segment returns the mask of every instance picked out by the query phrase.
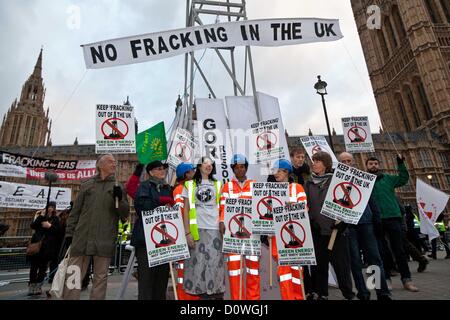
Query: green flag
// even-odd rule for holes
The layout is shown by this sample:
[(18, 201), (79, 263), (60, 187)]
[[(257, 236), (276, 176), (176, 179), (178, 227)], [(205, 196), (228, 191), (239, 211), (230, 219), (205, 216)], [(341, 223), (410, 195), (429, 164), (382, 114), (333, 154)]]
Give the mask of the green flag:
[(145, 165), (153, 161), (158, 160), (167, 160), (167, 143), (165, 133), (164, 122), (161, 122), (156, 125), (137, 135), (136, 143), (138, 158), (140, 162)]

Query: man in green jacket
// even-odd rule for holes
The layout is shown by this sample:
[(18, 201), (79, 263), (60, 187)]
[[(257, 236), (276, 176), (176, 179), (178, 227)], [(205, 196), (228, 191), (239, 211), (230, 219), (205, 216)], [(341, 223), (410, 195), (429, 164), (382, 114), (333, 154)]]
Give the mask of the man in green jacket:
[[(372, 193), (380, 209), (381, 215), (383, 234), (388, 239), (400, 272), (403, 285), (405, 289), (416, 293), (419, 289), (412, 282), (406, 254), (404, 250), (402, 236), (402, 217), (395, 193), (395, 189), (404, 185), (408, 182), (409, 176), (407, 169), (404, 163), (404, 159), (401, 155), (397, 155), (397, 160), (399, 175), (393, 175), (385, 174), (379, 171), (379, 160), (373, 156), (366, 161), (367, 172), (378, 175)], [(384, 247), (382, 250), (385, 252), (389, 249)]]
[[(118, 229), (119, 218), (126, 218), (129, 214), (129, 206), (125, 192), (115, 181), (116, 160), (110, 153), (100, 157), (97, 162), (97, 170), (98, 174), (82, 183), (79, 193), (67, 222), (66, 233), (66, 242), (71, 243), (69, 264), (63, 296), (64, 300), (78, 300), (80, 297), (81, 281), (86, 273), (91, 256), (93, 259), (93, 286), (90, 296), (90, 300), (104, 300), (106, 295), (108, 269), (111, 259), (114, 255)], [(115, 207), (118, 201), (118, 208)]]

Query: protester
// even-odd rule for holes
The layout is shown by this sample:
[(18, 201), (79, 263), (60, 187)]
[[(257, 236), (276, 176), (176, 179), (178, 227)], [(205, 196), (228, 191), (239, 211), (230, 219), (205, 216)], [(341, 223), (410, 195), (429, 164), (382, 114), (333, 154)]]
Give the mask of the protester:
[(136, 193), (139, 187), (140, 183), (140, 178), (144, 169), (144, 165), (140, 163), (138, 163), (135, 168), (135, 169), (133, 173), (130, 177), (126, 184), (126, 190), (128, 195), (134, 200), (136, 196)]
[[(320, 213), (329, 187), (332, 179), (332, 158), (327, 152), (320, 151), (312, 156), (312, 170), (311, 179), (305, 183), (305, 189), (308, 201), (309, 212), (317, 265), (311, 267), (311, 273), (307, 272), (305, 267), (305, 285), (308, 299), (312, 299), (316, 298), (320, 300), (328, 299), (328, 268), (330, 261), (335, 271), (339, 287), (344, 297), (349, 300), (353, 299), (355, 295), (352, 289), (352, 282), (350, 272), (350, 254), (349, 250), (347, 225), (342, 222), (336, 225), (336, 221), (325, 216)], [(333, 229), (337, 229), (338, 231), (332, 251), (329, 253), (328, 246)]]
[(429, 263), (428, 259), (422, 254), (420, 250), (416, 248), (413, 243), (410, 242), (408, 238), (408, 226), (406, 216), (406, 211), (403, 205), (398, 197), (397, 198), (402, 217), (402, 237), (404, 249), (406, 254), (411, 257), (414, 261), (418, 262), (418, 267), (417, 271), (420, 273), (425, 271), (427, 266)]
[[(185, 213), (184, 208), (184, 199), (182, 196), (183, 191), (185, 182), (191, 180), (194, 176), (195, 172), (195, 168), (192, 164), (188, 163), (180, 163), (176, 169), (177, 184), (173, 192), (173, 196), (175, 203), (174, 207), (179, 207), (183, 217)], [(177, 295), (179, 300), (198, 300), (199, 296), (191, 295), (185, 292), (183, 284), (184, 282), (184, 260), (176, 262), (177, 276)]]
[[(400, 209), (395, 194), (395, 189), (406, 184), (409, 178), (408, 172), (404, 163), (404, 159), (401, 155), (397, 155), (397, 160), (399, 175), (391, 175), (382, 173), (379, 168), (379, 160), (374, 157), (367, 158), (366, 165), (368, 172), (377, 175), (376, 181), (372, 192), (381, 212), (383, 236), (388, 239), (398, 267), (401, 276), (401, 280), (405, 289), (412, 292), (417, 292), (418, 288), (413, 283), (411, 279), (411, 275), (403, 245), (402, 219)], [(382, 251), (386, 252), (388, 248), (384, 247)], [(385, 254), (382, 255), (384, 260)]]
[[(279, 278), (280, 286), (280, 292), (282, 300), (305, 300), (301, 283), (302, 274), (304, 269), (297, 266), (278, 266), (277, 274)], [(306, 202), (306, 195), (303, 188), (300, 184), (290, 181), (288, 177), (292, 174), (293, 170), (291, 163), (285, 159), (280, 159), (275, 161), (272, 168), (276, 182), (289, 182), (289, 200), (287, 204), (294, 203)], [(272, 235), (272, 255), (275, 260), (278, 261), (278, 253), (275, 239)]]
[(303, 187), (305, 183), (309, 178), (311, 173), (310, 168), (306, 161), (305, 160), (305, 153), (302, 149), (298, 148), (293, 148), (290, 152), (290, 156), (293, 169), (293, 171), (291, 175), (293, 178), (295, 183), (300, 183)]
[[(260, 300), (260, 288), (259, 257), (249, 255), (245, 256), (245, 264), (246, 270), (245, 285), (241, 281), (241, 263), (242, 256), (238, 254), (227, 254), (226, 259), (228, 268), (231, 300), (238, 300), (240, 289), (242, 292), (242, 299), (247, 300)], [(226, 228), (224, 222), (225, 212), (225, 203), (227, 198), (233, 198), (252, 199), (252, 184), (254, 180), (247, 179), (247, 172), (249, 164), (245, 156), (236, 153), (232, 158), (230, 166), (233, 170), (234, 176), (231, 181), (224, 184), (222, 191), (220, 202), (220, 231), (223, 236)]]
[[(390, 293), (388, 287), (381, 257), (375, 233), (381, 233), (381, 221), (380, 212), (374, 198), (371, 196), (367, 205), (357, 225), (351, 225), (349, 228), (349, 243), (351, 262), (351, 269), (357, 292), (357, 298), (361, 300), (370, 300), (370, 293), (367, 287), (362, 271), (362, 264), (360, 250), (363, 249), (365, 261), (371, 266), (378, 266), (380, 271), (380, 287), (376, 289), (376, 292), (378, 300), (391, 300)], [(353, 155), (343, 151), (338, 158), (339, 162), (343, 163), (349, 166), (355, 167), (355, 163)]]
[(446, 252), (446, 255), (444, 259), (450, 259), (450, 249), (447, 241), (445, 231), (446, 233), (446, 228), (444, 222), (443, 223), (444, 214), (441, 214), (437, 219), (435, 225), (435, 226), (438, 231), (440, 236), (441, 237), (432, 239), (431, 241), (431, 245), (432, 249), (430, 257), (435, 260), (437, 259), (437, 242), (439, 238), (443, 246)]
[(149, 179), (141, 183), (137, 191), (135, 201), (135, 206), (137, 217), (132, 234), (131, 245), (135, 247), (138, 266), (138, 300), (165, 300), (169, 274), (169, 265), (168, 263), (149, 268), (149, 264), (144, 232), (142, 211), (153, 210), (158, 207), (167, 205), (172, 206), (175, 204), (172, 197), (172, 189), (164, 180), (166, 177), (168, 165), (157, 160), (149, 163), (145, 168), (149, 176)]
[[(126, 195), (119, 183), (115, 181), (116, 160), (110, 153), (99, 157), (96, 166), (98, 174), (82, 183), (79, 193), (68, 220), (66, 230), (66, 240), (71, 243), (70, 252), (69, 267), (74, 266), (79, 267), (81, 279), (85, 276), (91, 256), (93, 260), (93, 284), (90, 295), (90, 300), (104, 300), (106, 295), (108, 270), (112, 255), (114, 255), (118, 221), (120, 217), (127, 217), (129, 213), (129, 207)], [(64, 300), (78, 300), (80, 296), (80, 286), (73, 288), (68, 288), (66, 283), (63, 295)], [(118, 201), (118, 208), (115, 207)]]
[(184, 288), (187, 293), (200, 296), (203, 299), (223, 299), (223, 295), (225, 291), (225, 273), (222, 249), (222, 236), (219, 230), (219, 207), (221, 183), (213, 178), (215, 171), (215, 165), (213, 160), (208, 157), (202, 157), (201, 161), (197, 166), (193, 180), (186, 182), (183, 192), (185, 216), (183, 217), (187, 243), (190, 249), (190, 258), (185, 260), (184, 281)]
[(422, 253), (428, 252), (428, 248), (425, 242), (420, 237), (420, 221), (417, 217), (413, 212), (411, 205), (407, 204), (404, 207), (405, 214), (404, 217), (406, 223), (407, 229), (407, 239)]
[(31, 228), (35, 231), (30, 242), (35, 243), (42, 241), (40, 249), (38, 253), (34, 255), (28, 256), (31, 265), (29, 277), (29, 288), (28, 295), (38, 295), (42, 294), (42, 285), (45, 278), (49, 262), (57, 256), (59, 248), (57, 244), (60, 233), (60, 225), (58, 217), (56, 215), (56, 202), (50, 201), (47, 206), (47, 215), (45, 209), (37, 211), (31, 224)]

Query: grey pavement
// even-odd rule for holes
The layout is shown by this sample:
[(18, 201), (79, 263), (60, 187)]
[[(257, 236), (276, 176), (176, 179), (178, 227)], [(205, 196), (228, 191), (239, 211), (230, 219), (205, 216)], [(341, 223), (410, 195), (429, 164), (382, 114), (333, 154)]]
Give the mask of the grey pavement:
[[(417, 262), (409, 262), (412, 278), (415, 284), (419, 288), (419, 292), (410, 292), (403, 289), (399, 276), (392, 277), (392, 284), (393, 288), (392, 295), (395, 300), (450, 300), (450, 259), (444, 259), (445, 253), (439, 250), (437, 260), (431, 260), (425, 272), (421, 273), (417, 272)], [(0, 300), (45, 300), (49, 298), (44, 294), (39, 297), (27, 297), (27, 286), (28, 270), (21, 270), (19, 273), (15, 272), (0, 272)], [(263, 246), (261, 269), (261, 298), (264, 300), (280, 300), (279, 288), (276, 275), (276, 263), (273, 264), (273, 285), (271, 289), (269, 285), (268, 260), (268, 250)], [(116, 295), (120, 288), (123, 276), (116, 271), (109, 276), (108, 283), (107, 300), (115, 300)], [(131, 277), (125, 294), (124, 299), (129, 300), (137, 300), (137, 280)], [(329, 300), (344, 300), (338, 288), (330, 287), (329, 294)], [(169, 300), (174, 298), (171, 282), (170, 280), (167, 294)], [(81, 292), (81, 299), (85, 300), (89, 299), (89, 292), (91, 285), (88, 290)], [(50, 284), (46, 284), (42, 287), (44, 291), (50, 289)], [(228, 288), (224, 298), (229, 300)], [(372, 292), (372, 299), (376, 299), (376, 294)]]

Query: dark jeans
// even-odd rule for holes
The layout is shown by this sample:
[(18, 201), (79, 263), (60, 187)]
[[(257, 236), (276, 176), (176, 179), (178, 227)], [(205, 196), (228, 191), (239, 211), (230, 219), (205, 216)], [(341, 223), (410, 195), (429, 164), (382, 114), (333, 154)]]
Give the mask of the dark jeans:
[[(388, 240), (393, 254), (395, 258), (396, 263), (401, 276), (402, 283), (405, 283), (411, 280), (411, 276), (404, 247), (403, 239), (402, 220), (401, 218), (386, 218), (382, 219), (383, 237)], [(385, 260), (389, 260), (388, 256), (390, 253), (389, 248), (385, 247), (386, 243), (382, 250), (383, 252), (383, 263), (389, 263)], [(385, 264), (386, 276), (389, 278), (387, 274), (388, 270), (387, 266)]]
[(48, 259), (39, 254), (34, 257), (31, 257), (30, 262), (31, 266), (30, 269), (29, 280), (30, 284), (36, 283), (40, 283), (44, 281), (48, 264)]
[(422, 254), (420, 250), (409, 241), (406, 233), (404, 231), (403, 236), (403, 240), (405, 252), (411, 257), (414, 261), (419, 262), (427, 260), (425, 256)]
[(348, 235), (338, 234), (335, 241), (332, 252), (327, 249), (330, 238), (329, 236), (320, 235), (313, 231), (313, 238), (317, 265), (310, 268), (311, 272), (305, 272), (305, 285), (306, 293), (315, 293), (319, 295), (319, 297), (328, 297), (328, 273), (329, 263), (331, 263), (335, 271), (339, 288), (346, 299), (353, 299), (355, 295), (352, 289), (352, 283), (350, 271), (350, 254), (348, 244)]
[(136, 249), (136, 256), (138, 264), (138, 300), (166, 300), (166, 294), (169, 276), (170, 271), (169, 264), (165, 264), (157, 266), (150, 268), (148, 261), (146, 248), (139, 245)]
[(370, 293), (367, 288), (365, 280), (362, 271), (362, 263), (360, 253), (360, 249), (364, 250), (366, 262), (370, 265), (377, 265), (380, 269), (380, 288), (375, 290), (378, 297), (385, 295), (390, 295), (390, 292), (387, 286), (386, 278), (380, 253), (378, 247), (377, 240), (374, 233), (372, 224), (362, 224), (349, 228), (349, 243), (351, 262), (351, 269), (353, 277), (358, 293), (358, 297), (369, 297)]
[[(446, 232), (440, 232), (440, 237), (444, 245), (444, 246), (446, 253), (447, 256), (450, 256), (450, 251), (449, 246), (446, 240), (445, 233)], [(431, 252), (432, 257), (436, 259), (437, 253), (437, 238), (436, 238), (431, 241), (432, 250), (432, 254)]]

